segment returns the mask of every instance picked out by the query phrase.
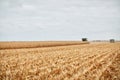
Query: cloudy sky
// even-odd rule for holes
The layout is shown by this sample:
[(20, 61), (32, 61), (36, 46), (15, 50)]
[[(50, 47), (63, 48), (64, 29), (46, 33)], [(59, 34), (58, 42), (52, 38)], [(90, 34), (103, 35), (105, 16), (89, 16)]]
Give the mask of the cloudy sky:
[(86, 37), (90, 40), (92, 40), (99, 39), (104, 40), (112, 38), (120, 40), (120, 0), (0, 0), (0, 41), (13, 41), (38, 40), (81, 40), (82, 37)]

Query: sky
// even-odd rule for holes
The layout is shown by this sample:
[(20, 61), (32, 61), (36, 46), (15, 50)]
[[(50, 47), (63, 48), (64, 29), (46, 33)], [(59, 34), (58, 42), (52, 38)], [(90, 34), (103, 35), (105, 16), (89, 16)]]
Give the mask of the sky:
[(81, 38), (88, 38), (88, 40), (106, 40), (113, 39), (120, 40), (120, 0), (0, 0), (0, 41), (38, 41), (43, 40), (41, 41), (48, 40), (81, 40)]

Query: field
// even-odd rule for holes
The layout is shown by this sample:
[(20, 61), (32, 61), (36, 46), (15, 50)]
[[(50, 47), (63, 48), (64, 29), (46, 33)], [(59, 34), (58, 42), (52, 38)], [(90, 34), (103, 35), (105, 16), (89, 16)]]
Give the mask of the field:
[[(35, 47), (33, 48), (17, 47), (22, 49), (16, 49), (6, 46), (4, 48), (2, 47), (0, 51), (0, 80), (120, 80), (120, 43), (89, 43), (91, 44), (77, 45), (73, 45), (50, 47)], [(18, 46), (20, 45), (15, 45)]]
[(17, 42), (19, 41), (15, 42), (16, 41), (12, 42), (0, 42), (0, 49), (13, 49), (26, 48), (32, 48), (45, 47), (49, 47), (62, 46), (67, 45), (65, 46), (70, 45), (75, 45), (88, 44), (89, 42), (75, 41), (23, 41), (19, 42), (21, 41)]

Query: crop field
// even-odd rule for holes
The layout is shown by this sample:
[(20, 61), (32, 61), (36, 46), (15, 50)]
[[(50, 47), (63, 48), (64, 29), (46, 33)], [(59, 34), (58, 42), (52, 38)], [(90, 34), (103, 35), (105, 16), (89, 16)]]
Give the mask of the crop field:
[(3, 47), (0, 51), (0, 80), (120, 80), (120, 43), (116, 43), (118, 42), (114, 43), (100, 43), (98, 44), (96, 43), (80, 45), (59, 46), (53, 47), (46, 47), (26, 48), (16, 49), (12, 48), (8, 49), (3, 49)]
[(14, 49), (27, 48), (32, 48), (45, 47), (49, 47), (62, 46), (67, 45), (65, 46), (70, 45), (75, 45), (88, 44), (89, 42), (75, 41), (18, 41), (20, 42), (17, 41), (15, 42), (0, 42), (0, 49)]

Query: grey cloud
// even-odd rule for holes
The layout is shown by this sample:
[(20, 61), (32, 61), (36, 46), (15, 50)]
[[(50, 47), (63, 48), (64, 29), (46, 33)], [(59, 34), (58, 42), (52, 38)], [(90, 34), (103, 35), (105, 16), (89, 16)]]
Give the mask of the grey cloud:
[[(36, 34), (36, 37), (33, 37), (33, 40), (45, 40), (54, 39), (52, 40), (61, 39), (78, 39), (85, 36), (91, 39), (98, 39), (99, 37), (102, 39), (107, 39), (112, 36), (109, 35), (116, 35), (111, 37), (118, 39), (119, 39), (119, 33), (120, 27), (119, 29), (120, 21), (120, 1), (118, 0), (43, 0), (0, 0), (0, 29), (1, 27), (0, 31), (2, 38), (0, 36), (0, 41), (1, 40), (5, 40), (4, 36), (7, 35), (8, 37), (7, 36), (8, 41), (11, 37), (12, 39), (10, 40), (22, 40), (21, 38), (25, 39), (26, 38), (30, 40), (31, 40), (30, 36), (35, 36)], [(17, 38), (16, 38), (16, 36), (24, 36), (20, 38)], [(106, 37), (103, 37), (104, 34), (106, 34)], [(14, 34), (16, 35), (12, 37), (12, 34)], [(40, 38), (37, 38), (37, 36), (40, 36)], [(26, 33), (26, 35), (22, 34), (25, 33)], [(28, 36), (29, 36), (29, 38), (25, 37)], [(106, 33), (107, 31), (107, 35)]]

